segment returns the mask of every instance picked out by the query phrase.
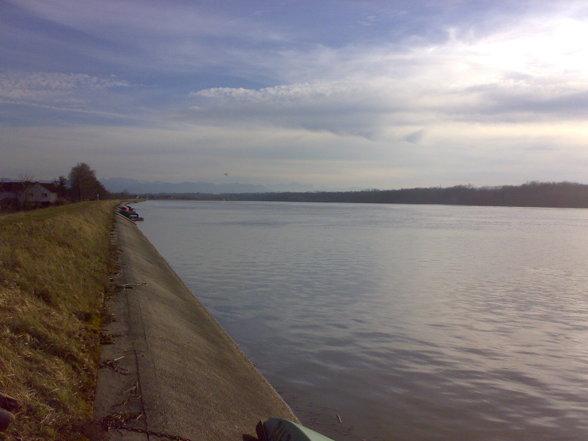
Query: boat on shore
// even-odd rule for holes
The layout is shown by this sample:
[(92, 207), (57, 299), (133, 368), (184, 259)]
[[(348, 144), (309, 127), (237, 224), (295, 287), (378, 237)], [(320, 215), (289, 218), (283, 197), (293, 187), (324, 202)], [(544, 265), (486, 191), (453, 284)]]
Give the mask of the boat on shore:
[(129, 205), (121, 205), (118, 210), (118, 212), (133, 221), (142, 221), (145, 219), (139, 215), (135, 210), (134, 208)]

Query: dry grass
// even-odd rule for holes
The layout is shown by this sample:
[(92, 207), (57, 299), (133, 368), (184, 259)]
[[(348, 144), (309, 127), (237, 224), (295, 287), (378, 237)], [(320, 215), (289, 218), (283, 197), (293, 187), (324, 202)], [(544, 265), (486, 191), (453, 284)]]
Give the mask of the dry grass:
[(16, 398), (23, 405), (15, 421), (0, 438), (7, 440), (84, 440), (79, 429), (91, 418), (98, 362), (101, 315), (104, 297), (109, 287), (109, 275), (112, 269), (112, 246), (109, 238), (113, 223), (114, 200), (71, 205), (0, 216), (0, 390)]

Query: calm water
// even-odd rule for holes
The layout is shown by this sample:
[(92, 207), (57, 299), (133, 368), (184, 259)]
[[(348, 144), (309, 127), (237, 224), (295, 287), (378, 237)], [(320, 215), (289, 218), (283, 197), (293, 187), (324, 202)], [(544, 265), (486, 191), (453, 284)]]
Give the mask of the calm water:
[(340, 441), (443, 440), (588, 440), (588, 210), (388, 205), (254, 203), (250, 202), (173, 202), (149, 201), (137, 207), (146, 220), (139, 226), (188, 285), (295, 410), (304, 423)]

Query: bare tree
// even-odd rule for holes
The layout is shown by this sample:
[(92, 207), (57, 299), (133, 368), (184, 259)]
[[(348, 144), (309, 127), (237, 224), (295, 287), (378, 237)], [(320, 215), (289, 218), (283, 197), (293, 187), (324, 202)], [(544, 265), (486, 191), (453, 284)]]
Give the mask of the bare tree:
[(69, 190), (68, 189), (67, 178), (64, 176), (60, 176), (55, 180), (53, 182), (57, 190), (57, 192), (58, 196), (62, 198), (66, 198), (68, 195)]
[(21, 173), (19, 176), (19, 181), (22, 186), (20, 190), (21, 196), (20, 204), (24, 207), (31, 206), (34, 202), (33, 200), (35, 195), (29, 194), (35, 183), (34, 176), (30, 174), (25, 173)]

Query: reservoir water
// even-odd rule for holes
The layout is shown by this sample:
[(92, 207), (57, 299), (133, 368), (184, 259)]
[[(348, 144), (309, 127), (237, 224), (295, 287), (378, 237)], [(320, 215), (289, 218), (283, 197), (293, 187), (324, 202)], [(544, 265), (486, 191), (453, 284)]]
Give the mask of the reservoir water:
[(339, 441), (574, 440), (588, 440), (588, 210), (439, 206), (238, 202), (147, 201), (137, 207), (145, 219), (140, 228), (192, 290), (297, 413), (303, 423)]

